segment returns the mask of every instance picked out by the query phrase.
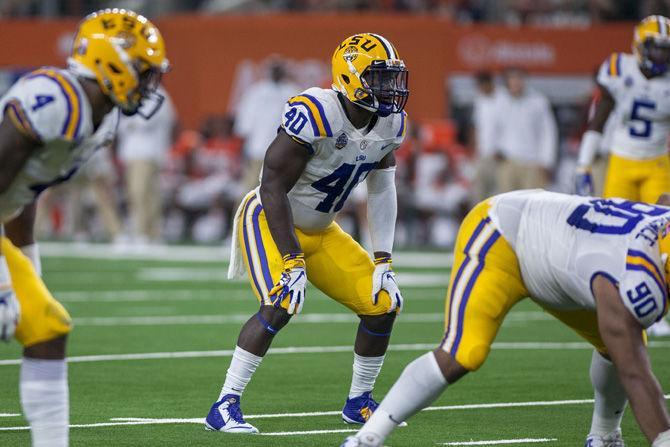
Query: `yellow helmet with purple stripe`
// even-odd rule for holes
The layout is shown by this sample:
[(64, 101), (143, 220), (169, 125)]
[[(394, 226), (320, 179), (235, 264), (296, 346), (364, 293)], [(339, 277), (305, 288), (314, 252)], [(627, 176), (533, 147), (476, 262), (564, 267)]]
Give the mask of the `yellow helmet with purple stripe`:
[(97, 80), (102, 92), (106, 95), (126, 114), (133, 114), (138, 112), (143, 100), (155, 94), (162, 75), (168, 71), (170, 67), (166, 54), (165, 43), (158, 29), (148, 19), (129, 10), (113, 8), (98, 11), (87, 16), (80, 24), (74, 40), (71, 56), (68, 61), (70, 68), (79, 75)]
[(409, 95), (408, 84), (408, 72), (394, 45), (381, 35), (370, 33), (360, 33), (347, 38), (336, 48), (332, 57), (332, 65), (333, 89), (339, 92), (352, 102), (365, 109), (376, 113), (381, 116), (387, 116), (393, 113), (400, 113), (404, 108)]
[(653, 76), (657, 76), (665, 74), (670, 66), (670, 19), (659, 15), (651, 15), (642, 20), (634, 29), (634, 36), (632, 48), (635, 55), (641, 68)]

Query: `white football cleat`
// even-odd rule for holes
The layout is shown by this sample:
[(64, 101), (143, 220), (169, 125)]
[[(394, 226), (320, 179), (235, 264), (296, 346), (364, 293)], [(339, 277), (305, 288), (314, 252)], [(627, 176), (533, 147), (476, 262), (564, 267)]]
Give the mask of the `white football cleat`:
[(591, 434), (588, 435), (585, 442), (584, 447), (625, 447), (625, 444), (623, 440), (622, 435), (621, 429), (617, 429), (604, 436), (602, 436)]
[(220, 400), (213, 404), (205, 420), (205, 427), (207, 430), (231, 433), (239, 433), (254, 434), (260, 432), (257, 428), (245, 421), (240, 406), (240, 396), (231, 394), (227, 394)]
[(356, 435), (347, 437), (340, 447), (383, 447), (382, 443), (383, 441), (379, 436), (373, 433), (367, 432), (369, 433), (359, 433)]
[(0, 291), (0, 341), (8, 342), (13, 338), (20, 316), (20, 307), (17, 298), (12, 290)]
[(670, 323), (663, 318), (649, 327), (646, 331), (649, 336), (656, 337), (665, 337), (670, 336)]

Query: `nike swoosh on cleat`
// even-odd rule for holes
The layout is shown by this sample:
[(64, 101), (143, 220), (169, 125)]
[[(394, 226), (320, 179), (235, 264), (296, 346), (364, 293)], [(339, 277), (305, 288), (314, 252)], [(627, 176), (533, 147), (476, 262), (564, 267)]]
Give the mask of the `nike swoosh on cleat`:
[(394, 423), (397, 425), (401, 424), (402, 423), (397, 421), (390, 415), (388, 415), (389, 419)]

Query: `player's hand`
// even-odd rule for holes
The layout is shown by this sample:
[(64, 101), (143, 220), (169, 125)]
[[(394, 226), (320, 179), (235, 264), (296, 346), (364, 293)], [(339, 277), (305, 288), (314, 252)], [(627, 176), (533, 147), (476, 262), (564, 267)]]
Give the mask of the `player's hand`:
[(386, 291), (389, 295), (391, 299), (390, 307), (388, 313), (395, 311), (400, 312), (403, 306), (403, 299), (396, 281), (396, 277), (391, 265), (391, 257), (380, 257), (375, 259), (375, 267), (373, 275), (372, 292), (372, 302), (376, 305), (378, 301), (379, 295), (382, 290)]
[(13, 290), (3, 289), (5, 290), (0, 290), (0, 341), (8, 342), (13, 338), (20, 315), (20, 307)]
[(275, 307), (279, 308), (286, 297), (289, 296), (289, 305), (287, 311), (290, 314), (296, 314), (301, 312), (305, 298), (306, 275), (304, 254), (291, 254), (284, 256), (284, 270), (279, 280), (269, 292), (270, 299)]
[(589, 196), (593, 195), (593, 179), (590, 167), (578, 167), (575, 173), (575, 193), (581, 196)]

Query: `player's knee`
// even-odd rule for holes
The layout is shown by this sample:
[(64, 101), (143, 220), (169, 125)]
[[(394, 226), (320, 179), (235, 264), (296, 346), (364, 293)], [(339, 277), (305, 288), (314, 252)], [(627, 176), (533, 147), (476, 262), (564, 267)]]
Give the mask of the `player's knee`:
[(393, 311), (392, 313), (379, 315), (359, 315), (360, 319), (359, 328), (370, 335), (384, 337), (390, 336), (392, 331), (394, 322), (397, 314)]
[(262, 306), (256, 315), (256, 316), (260, 323), (264, 326), (265, 330), (274, 335), (280, 331), (289, 322), (291, 317), (285, 309), (272, 306)]
[(490, 347), (486, 345), (477, 345), (465, 350), (459, 350), (455, 357), (456, 361), (464, 368), (470, 372), (478, 370), (485, 362), (490, 351)]

